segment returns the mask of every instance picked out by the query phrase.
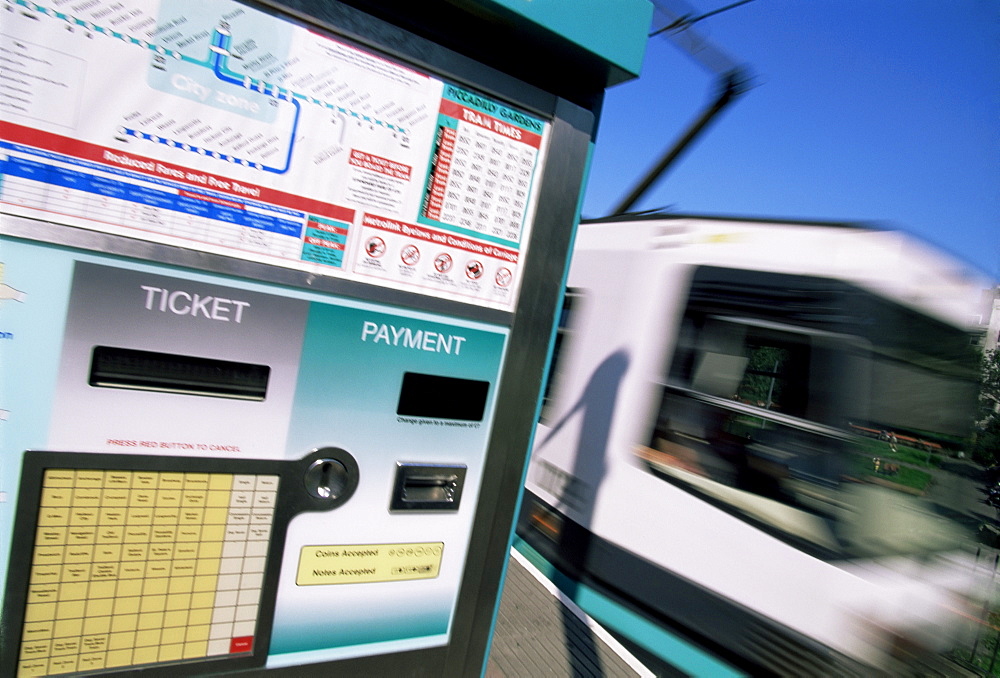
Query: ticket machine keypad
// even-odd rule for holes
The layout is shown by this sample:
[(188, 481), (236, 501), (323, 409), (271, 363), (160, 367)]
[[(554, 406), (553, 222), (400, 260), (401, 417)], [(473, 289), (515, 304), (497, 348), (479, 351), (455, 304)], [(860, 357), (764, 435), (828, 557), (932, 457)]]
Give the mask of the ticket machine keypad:
[(245, 654), (253, 651), (279, 483), (278, 475), (256, 474), (165, 472), (140, 470), (52, 468), (43, 471), (19, 654), (18, 676), (51, 675), (125, 668)]

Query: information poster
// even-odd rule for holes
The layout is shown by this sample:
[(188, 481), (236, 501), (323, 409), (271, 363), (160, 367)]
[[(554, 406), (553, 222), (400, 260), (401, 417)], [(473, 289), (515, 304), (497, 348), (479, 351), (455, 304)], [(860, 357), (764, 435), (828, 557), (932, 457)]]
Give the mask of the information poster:
[(3, 5), (0, 36), (0, 206), (5, 214), (33, 217), (84, 228), (503, 309), (513, 309), (546, 146), (548, 123), (509, 106), (236, 2), (192, 0), (49, 0), (38, 3), (12, 0)]

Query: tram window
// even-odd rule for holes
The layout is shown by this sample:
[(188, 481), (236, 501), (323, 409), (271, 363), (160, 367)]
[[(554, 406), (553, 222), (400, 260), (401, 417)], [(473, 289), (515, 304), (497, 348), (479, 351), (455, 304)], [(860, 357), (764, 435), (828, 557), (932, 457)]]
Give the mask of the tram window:
[(809, 403), (810, 341), (809, 336), (750, 325), (741, 319), (712, 318), (702, 323), (700, 331), (693, 331), (695, 323), (690, 319), (687, 337), (679, 342), (669, 383), (708, 395), (730, 399), (748, 405), (801, 417), (805, 416)]
[(542, 408), (539, 420), (544, 423), (548, 419), (552, 404), (552, 393), (555, 383), (559, 377), (560, 361), (572, 333), (571, 326), (572, 321), (579, 310), (585, 294), (583, 289), (568, 287), (565, 292), (558, 322), (552, 355), (548, 371), (546, 375)]
[(758, 345), (749, 347), (749, 352), (747, 368), (736, 394), (737, 399), (745, 403), (769, 409), (781, 410), (788, 379), (787, 369), (790, 362), (790, 349), (774, 346)]
[(799, 417), (804, 417), (809, 403), (808, 382), (810, 366), (809, 355), (810, 345), (802, 340), (785, 342), (763, 339), (747, 342), (747, 366), (735, 395), (737, 401), (750, 405)]

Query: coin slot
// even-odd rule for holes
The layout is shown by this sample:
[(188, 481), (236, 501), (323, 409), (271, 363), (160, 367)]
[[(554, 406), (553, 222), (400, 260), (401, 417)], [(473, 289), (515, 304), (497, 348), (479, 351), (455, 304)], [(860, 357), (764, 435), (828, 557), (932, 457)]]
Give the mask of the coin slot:
[(300, 469), (303, 491), (297, 495), (302, 510), (317, 510), (324, 511), (339, 507), (351, 499), (358, 487), (360, 479), (360, 470), (354, 457), (348, 451), (335, 447), (324, 447), (314, 449), (302, 459)]
[(335, 500), (342, 495), (348, 484), (348, 472), (345, 466), (338, 461), (331, 459), (317, 459), (310, 466), (306, 473), (305, 482), (308, 492), (317, 499), (326, 500)]

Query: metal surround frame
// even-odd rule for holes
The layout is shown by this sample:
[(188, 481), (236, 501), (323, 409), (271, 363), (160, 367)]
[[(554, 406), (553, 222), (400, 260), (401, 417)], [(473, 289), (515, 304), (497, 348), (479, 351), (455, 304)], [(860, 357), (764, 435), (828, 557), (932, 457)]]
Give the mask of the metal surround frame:
[[(119, 257), (167, 265), (432, 312), (509, 327), (509, 342), (499, 383), (496, 412), (487, 447), (481, 488), (448, 644), (443, 647), (272, 669), (251, 669), (246, 675), (327, 676), (334, 667), (351, 674), (482, 676), (516, 512), (519, 503), (548, 351), (556, 320), (597, 113), (511, 77), (502, 72), (354, 9), (334, 2), (301, 2), (282, 4), (268, 0), (257, 4), (343, 39), (347, 39), (444, 78), (507, 101), (550, 121), (550, 134), (545, 165), (537, 187), (538, 202), (523, 264), (521, 286), (513, 313), (274, 266), (21, 217), (2, 215), (0, 235), (43, 243), (54, 247), (99, 252)], [(603, 96), (604, 82), (594, 82), (594, 99), (599, 103)]]

